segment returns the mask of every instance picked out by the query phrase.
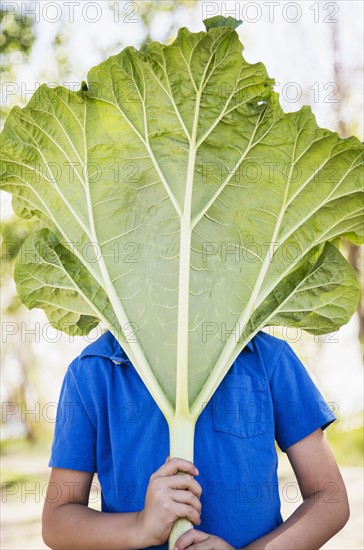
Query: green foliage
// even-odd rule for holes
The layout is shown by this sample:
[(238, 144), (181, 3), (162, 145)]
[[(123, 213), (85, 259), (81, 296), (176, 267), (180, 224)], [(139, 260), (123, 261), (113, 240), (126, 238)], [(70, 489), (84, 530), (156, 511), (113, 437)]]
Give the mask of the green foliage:
[(32, 226), (34, 227), (33, 223), (27, 220), (16, 218), (16, 222), (14, 219), (7, 220), (3, 220), (1, 224), (1, 243), (0, 260), (2, 280), (9, 268), (8, 267), (15, 259), (17, 256), (22, 244), (29, 233)]
[[(16, 78), (18, 67), (28, 58), (35, 40), (34, 29), (34, 19), (26, 14), (18, 13), (11, 14), (0, 4), (0, 75), (2, 83), (2, 93), (8, 94), (7, 84), (9, 84), (9, 90), (12, 90), (12, 84), (16, 90)], [(13, 93), (5, 106), (1, 104), (0, 109), (1, 120), (5, 119), (10, 109), (10, 105), (14, 104), (14, 100), (18, 95)]]
[(30, 52), (34, 41), (33, 26), (34, 23), (33, 18), (25, 14), (18, 13), (10, 14), (1, 7), (0, 10), (0, 23), (1, 27), (0, 34), (0, 55), (8, 55), (14, 52), (20, 52), (24, 55), (28, 55)]
[(358, 427), (347, 431), (340, 431), (336, 429), (335, 424), (327, 430), (327, 438), (334, 453), (337, 462), (342, 466), (363, 466), (364, 433), (363, 426)]
[(42, 436), (35, 441), (25, 437), (9, 438), (0, 440), (0, 457), (11, 456), (28, 456), (30, 457), (48, 454), (50, 445), (52, 443), (53, 433), (53, 429), (45, 425), (47, 423), (42, 423), (42, 427), (46, 429), (42, 431)]
[[(33, 221), (21, 219), (22, 218), (12, 218), (7, 220), (3, 220), (0, 226), (0, 236), (1, 240), (0, 257), (0, 288), (4, 291), (9, 281), (9, 279), (13, 277), (15, 260), (25, 239), (30, 232), (36, 225)], [(19, 295), (13, 294), (7, 306), (6, 311), (9, 315), (14, 315), (21, 305)]]

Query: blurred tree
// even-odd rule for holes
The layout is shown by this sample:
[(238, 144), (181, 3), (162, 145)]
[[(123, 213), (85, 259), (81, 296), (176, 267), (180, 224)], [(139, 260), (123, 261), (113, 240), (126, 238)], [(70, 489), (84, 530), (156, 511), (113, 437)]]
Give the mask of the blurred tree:
[[(164, 25), (165, 31), (164, 36), (158, 36), (158, 41), (169, 44), (175, 37), (180, 26), (181, 14), (188, 14), (192, 15), (198, 7), (198, 0), (152, 0), (131, 2), (123, 0), (123, 1), (108, 0), (108, 4), (113, 11), (117, 10), (118, 15), (121, 20), (125, 19), (126, 9), (135, 6), (135, 13), (131, 16), (143, 27), (144, 33), (143, 39), (140, 42), (139, 47), (155, 39), (156, 28), (160, 32), (160, 20), (162, 14), (165, 18)], [(123, 40), (113, 46), (114, 51), (120, 50), (128, 45)], [(105, 58), (109, 56), (111, 52), (103, 52)]]
[(169, 14), (170, 24), (166, 31), (166, 35), (161, 41), (168, 43), (174, 38), (180, 25), (177, 15), (182, 10), (194, 10), (198, 3), (197, 0), (166, 0), (161, 2), (160, 0), (153, 0), (155, 1), (141, 2), (138, 3), (140, 17), (146, 31), (144, 42), (149, 42), (153, 40), (152, 28), (155, 28), (155, 21), (163, 12)]
[(29, 55), (34, 41), (34, 31), (33, 33), (34, 20), (28, 15), (19, 13), (11, 14), (2, 6), (0, 6), (0, 23), (1, 27), (0, 34), (0, 54), (5, 57), (5, 62), (3, 60), (3, 70), (9, 70), (9, 65), (5, 64), (10, 61), (9, 57), (12, 53), (16, 52), (17, 57), (21, 56), (24, 62), (24, 56)]
[[(3, 220), (0, 227), (1, 246), (0, 253), (0, 270), (1, 280), (0, 289), (2, 297), (1, 303), (2, 325), (2, 343), (1, 350), (3, 390), (7, 411), (15, 411), (14, 414), (8, 415), (4, 420), (11, 423), (15, 433), (19, 433), (30, 441), (35, 442), (40, 428), (33, 414), (22, 414), (31, 398), (32, 406), (38, 399), (37, 384), (34, 359), (29, 338), (24, 339), (21, 335), (22, 327), (26, 326), (31, 314), (22, 304), (18, 295), (15, 291), (13, 278), (15, 259), (24, 240), (29, 232), (33, 222), (19, 218)], [(21, 345), (18, 344), (20, 335)], [(8, 430), (5, 434), (10, 435)]]
[[(336, 112), (337, 128), (338, 133), (343, 137), (347, 137), (358, 132), (359, 121), (347, 119), (346, 111), (351, 99), (348, 88), (346, 83), (350, 81), (349, 75), (346, 74), (343, 64), (341, 60), (342, 56), (340, 46), (339, 30), (336, 23), (331, 26), (331, 40), (334, 60), (333, 67), (334, 81), (337, 85), (340, 93), (340, 100), (333, 104)], [(359, 247), (354, 245), (347, 240), (344, 244), (344, 251), (349, 261), (356, 271), (360, 280), (363, 281), (364, 247)], [(359, 319), (359, 337), (362, 347), (362, 353), (364, 358), (364, 289), (362, 284), (361, 295), (361, 299), (357, 310), (357, 314)]]
[[(1, 245), (0, 255), (1, 295), (2, 332), (3, 332), (1, 349), (2, 363), (2, 377), (6, 387), (5, 393), (7, 401), (17, 406), (18, 415), (12, 415), (13, 424), (22, 427), (25, 437), (33, 442), (36, 438), (37, 426), (32, 415), (24, 415), (25, 422), (21, 422), (21, 403), (25, 406), (30, 395), (34, 393), (33, 379), (34, 362), (30, 348), (30, 342), (24, 342), (24, 346), (18, 346), (16, 341), (8, 340), (7, 330), (10, 322), (17, 332), (22, 321), (29, 317), (29, 312), (22, 304), (14, 288), (13, 275), (15, 258), (33, 223), (14, 216), (7, 220), (2, 220), (0, 229)], [(17, 81), (18, 72), (20, 67), (27, 62), (35, 41), (34, 24), (34, 18), (21, 12), (11, 13), (0, 4), (0, 71), (2, 98), (0, 109), (1, 122), (3, 123), (11, 108), (21, 100), (19, 92), (20, 88)], [(17, 371), (17, 376), (9, 376), (9, 368)]]
[(19, 67), (26, 62), (31, 51), (35, 40), (34, 27), (34, 20), (31, 16), (20, 13), (10, 13), (0, 4), (0, 72), (2, 95), (5, 99), (6, 103), (1, 102), (0, 109), (1, 121), (5, 119), (9, 111), (14, 104), (18, 103), (17, 84), (16, 80)]

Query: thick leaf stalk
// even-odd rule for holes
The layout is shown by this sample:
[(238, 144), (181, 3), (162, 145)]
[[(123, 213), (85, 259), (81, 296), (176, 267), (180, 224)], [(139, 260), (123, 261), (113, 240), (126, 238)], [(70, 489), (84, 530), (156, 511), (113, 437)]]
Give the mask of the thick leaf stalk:
[[(174, 417), (172, 421), (169, 424), (170, 446), (170, 458), (176, 457), (185, 459), (193, 462), (194, 452), (194, 441), (195, 421), (191, 419)], [(174, 523), (169, 537), (168, 546), (169, 550), (173, 550), (176, 542), (181, 535), (193, 527), (192, 523), (188, 519), (182, 518)]]

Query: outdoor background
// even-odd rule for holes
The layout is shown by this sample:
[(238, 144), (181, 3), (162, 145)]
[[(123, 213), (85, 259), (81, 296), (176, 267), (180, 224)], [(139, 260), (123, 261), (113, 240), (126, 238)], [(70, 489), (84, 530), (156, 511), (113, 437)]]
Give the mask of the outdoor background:
[[(1, 106), (2, 126), (12, 106), (25, 105), (38, 85), (45, 82), (52, 86), (60, 84), (77, 91), (91, 67), (129, 45), (139, 48), (145, 41), (156, 40), (169, 43), (173, 40), (179, 27), (185, 26), (194, 31), (204, 30), (202, 19), (214, 15), (231, 15), (244, 21), (237, 30), (245, 47), (244, 54), (249, 62), (262, 61), (275, 81), (283, 108), (288, 111), (298, 110), (303, 103), (311, 105), (319, 125), (338, 132), (343, 138), (353, 134), (363, 140), (362, 70), (363, 66), (362, 34), (363, 4), (359, 1), (240, 2), (168, 1), (44, 1), (3, 1), (0, 8)], [(49, 473), (48, 462), (60, 389), (67, 366), (78, 352), (102, 333), (98, 329), (87, 337), (71, 338), (52, 329), (42, 310), (30, 311), (20, 304), (13, 281), (14, 258), (30, 227), (29, 222), (13, 216), (9, 194), (1, 193), (1, 399), (2, 525), (1, 548), (22, 550), (46, 548), (42, 541), (40, 520)], [(346, 527), (323, 548), (340, 550), (363, 548), (363, 373), (362, 362), (364, 330), (363, 307), (348, 324), (337, 333), (318, 338), (283, 328), (275, 330), (276, 336), (288, 340), (339, 419), (326, 432), (347, 485), (351, 507), (351, 517)], [(286, 456), (280, 453), (280, 491), (284, 519), (300, 504), (297, 487)], [(343, 243), (343, 251), (362, 277), (363, 250)], [(100, 509), (100, 489), (95, 481), (90, 506)]]

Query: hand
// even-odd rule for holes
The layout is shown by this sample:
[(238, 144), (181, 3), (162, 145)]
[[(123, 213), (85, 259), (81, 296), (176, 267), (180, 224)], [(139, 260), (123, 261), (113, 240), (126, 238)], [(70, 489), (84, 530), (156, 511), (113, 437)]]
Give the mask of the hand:
[[(150, 478), (146, 495), (144, 509), (138, 513), (137, 526), (141, 547), (156, 546), (166, 543), (174, 522), (179, 518), (186, 518), (196, 525), (200, 524), (201, 505), (200, 498), (202, 491), (200, 484), (192, 477), (199, 474), (192, 462), (183, 459), (167, 457), (166, 463), (159, 468)], [(176, 473), (183, 470), (183, 474)]]
[(195, 529), (191, 529), (179, 537), (179, 538), (176, 542), (174, 550), (186, 550), (184, 549), (193, 550), (234, 550), (234, 547), (232, 546), (224, 540), (216, 536), (210, 535), (201, 531)]

